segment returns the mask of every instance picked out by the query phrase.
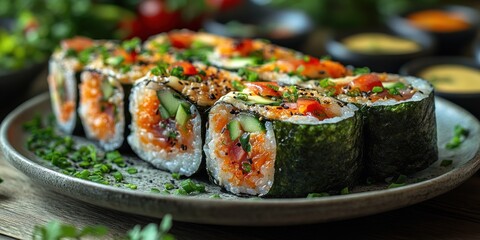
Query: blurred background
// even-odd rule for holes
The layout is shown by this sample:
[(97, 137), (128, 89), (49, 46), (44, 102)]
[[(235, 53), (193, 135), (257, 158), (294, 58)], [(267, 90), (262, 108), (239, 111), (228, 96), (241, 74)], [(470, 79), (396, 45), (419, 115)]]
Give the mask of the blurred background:
[[(206, 31), (236, 37), (258, 37), (268, 39), (274, 43), (299, 50), (317, 57), (332, 55), (333, 59), (348, 63), (349, 58), (343, 59), (327, 48), (328, 44), (335, 34), (372, 29), (392, 28), (391, 18), (415, 9), (427, 9), (451, 4), (469, 7), (474, 10), (480, 10), (480, 1), (476, 0), (465, 1), (425, 0), (248, 0), (0, 0), (0, 89), (10, 88), (11, 82), (23, 79), (31, 83), (38, 74), (46, 69), (46, 64), (51, 53), (58, 45), (61, 39), (81, 35), (97, 39), (126, 39), (138, 37), (144, 40), (153, 35), (174, 29), (183, 28)], [(475, 41), (478, 31), (478, 19), (470, 23), (476, 35), (466, 43), (458, 43), (463, 48), (453, 54), (475, 58)], [(23, 84), (19, 92), (8, 91), (8, 94), (20, 95), (27, 90)], [(396, 65), (393, 71), (398, 71), (400, 66)], [(374, 62), (370, 67), (375, 70)]]

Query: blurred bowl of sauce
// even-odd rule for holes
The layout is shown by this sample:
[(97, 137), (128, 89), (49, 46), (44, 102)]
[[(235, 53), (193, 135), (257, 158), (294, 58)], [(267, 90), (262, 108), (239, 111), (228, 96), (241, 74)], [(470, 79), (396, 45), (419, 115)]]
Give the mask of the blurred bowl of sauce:
[(382, 30), (368, 30), (349, 32), (338, 32), (332, 34), (326, 43), (326, 52), (334, 59), (343, 63), (357, 67), (368, 66), (372, 71), (381, 72), (389, 72), (394, 73), (398, 72), (400, 66), (413, 59), (430, 55), (434, 47), (433, 42), (427, 35), (416, 35), (413, 37), (394, 33), (388, 30), (380, 29)]
[(434, 86), (436, 95), (443, 97), (463, 107), (480, 119), (480, 64), (473, 59), (461, 57), (436, 57), (434, 58), (423, 58), (414, 60), (401, 67), (400, 74), (405, 75), (410, 75), (419, 77), (429, 81)]
[(480, 20), (479, 14), (477, 10), (470, 7), (458, 5), (449, 5), (436, 8), (417, 9), (406, 12), (402, 14), (392, 16), (387, 20), (387, 24), (392, 31), (405, 34), (406, 33), (415, 34), (416, 31), (430, 35), (437, 43), (436, 54), (441, 55), (454, 55), (463, 54), (472, 43), (477, 34)]

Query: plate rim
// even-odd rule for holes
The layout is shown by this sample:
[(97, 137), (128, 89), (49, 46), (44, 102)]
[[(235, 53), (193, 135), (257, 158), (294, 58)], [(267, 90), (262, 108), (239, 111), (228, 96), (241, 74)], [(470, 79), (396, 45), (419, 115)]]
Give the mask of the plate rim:
[[(3, 121), (0, 128), (0, 137), (1, 149), (6, 159), (16, 168), (33, 180), (58, 193), (86, 202), (92, 203), (91, 197), (82, 197), (77, 193), (62, 189), (64, 184), (81, 187), (96, 189), (112, 198), (125, 196), (142, 199), (148, 201), (163, 203), (167, 205), (177, 205), (191, 207), (210, 208), (227, 209), (233, 207), (245, 209), (254, 208), (280, 209), (280, 211), (291, 210), (292, 207), (305, 209), (312, 208), (324, 208), (332, 205), (337, 207), (346, 204), (359, 201), (367, 202), (376, 198), (392, 199), (396, 196), (403, 195), (417, 195), (414, 200), (398, 202), (389, 206), (380, 206), (375, 210), (366, 211), (362, 210), (347, 214), (343, 213), (335, 216), (300, 219), (294, 219), (290, 222), (283, 220), (265, 220), (260, 216), (252, 215), (254, 223), (250, 223), (248, 219), (234, 219), (224, 222), (213, 219), (198, 219), (194, 217), (182, 216), (173, 216), (175, 220), (198, 223), (216, 224), (225, 225), (254, 226), (293, 225), (347, 219), (370, 215), (404, 207), (424, 201), (444, 193), (458, 186), (472, 176), (480, 167), (480, 147), (472, 158), (466, 161), (461, 165), (431, 179), (397, 188), (376, 190), (345, 195), (338, 195), (321, 198), (264, 198), (258, 201), (251, 201), (255, 198), (237, 199), (207, 199), (170, 195), (163, 195), (145, 192), (138, 192), (95, 183), (63, 174), (37, 163), (21, 153), (9, 142), (8, 131), (14, 124), (14, 120), (37, 105), (47, 104), (50, 95), (46, 92), (24, 102), (9, 114)], [(125, 212), (153, 217), (161, 217), (168, 212), (157, 210), (153, 212), (139, 211), (132, 209), (125, 209), (124, 203), (109, 204), (99, 203), (95, 205)], [(479, 120), (462, 108), (444, 99), (436, 97), (436, 100), (456, 109), (476, 120), (475, 124), (480, 125)], [(43, 173), (58, 178), (58, 182), (42, 178)], [(411, 193), (418, 189), (418, 194)]]

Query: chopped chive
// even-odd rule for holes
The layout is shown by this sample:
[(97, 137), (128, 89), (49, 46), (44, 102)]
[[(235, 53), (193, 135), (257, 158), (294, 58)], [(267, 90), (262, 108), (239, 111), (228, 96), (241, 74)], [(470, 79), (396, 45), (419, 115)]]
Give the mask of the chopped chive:
[(353, 75), (356, 75), (367, 74), (371, 72), (369, 68), (367, 67), (361, 67), (359, 68), (355, 68), (353, 71)]
[(235, 88), (233, 89), (237, 91), (241, 91), (246, 88), (245, 87), (240, 81), (235, 80), (233, 81), (232, 82), (232, 87)]
[(449, 149), (454, 149), (459, 147), (465, 140), (468, 136), (469, 135), (469, 131), (461, 126), (461, 125), (456, 124), (454, 128), (454, 135), (446, 145), (446, 148)]
[(406, 185), (406, 183), (391, 183), (388, 187), (388, 189), (402, 187)]
[(444, 167), (448, 167), (448, 166), (452, 165), (453, 161), (454, 160), (447, 159), (449, 160), (442, 160), (440, 164), (440, 166)]
[(344, 188), (340, 191), (341, 196), (342, 195), (345, 195), (350, 193), (349, 190), (349, 189), (350, 188), (346, 187)]
[(121, 65), (124, 61), (125, 60), (124, 57), (120, 56), (115, 56), (117, 57), (110, 57), (106, 59), (106, 63), (109, 65), (111, 65), (115, 67), (117, 67)]
[(136, 168), (130, 167), (127, 169), (127, 172), (130, 174), (136, 174), (138, 171)]
[(179, 173), (173, 173), (171, 174), (173, 179), (180, 180), (181, 177)]
[(137, 185), (130, 183), (125, 184), (124, 186), (129, 188), (133, 190), (136, 190), (137, 189)]
[(248, 95), (244, 93), (236, 93), (236, 98), (243, 101), (247, 101), (248, 99)]
[(123, 177), (122, 173), (117, 171), (118, 172), (113, 172), (112, 174), (116, 182), (120, 182), (123, 181), (124, 178)]
[(164, 183), (164, 187), (166, 190), (170, 190), (175, 189), (175, 185), (174, 185), (170, 183), (166, 183), (165, 185)]
[(372, 92), (375, 93), (379, 93), (383, 92), (383, 87), (376, 86), (372, 88)]
[(309, 193), (306, 198), (318, 198), (322, 197), (331, 196), (328, 193), (324, 192), (320, 193)]
[(151, 191), (153, 193), (160, 193), (160, 190), (157, 188), (151, 188), (150, 192)]
[(218, 194), (214, 194), (212, 195), (208, 198), (215, 199), (221, 199), (221, 196)]
[(238, 75), (245, 78), (248, 81), (253, 82), (259, 80), (259, 75), (258, 73), (253, 71), (246, 68), (240, 68), (238, 71)]
[(188, 193), (182, 188), (178, 188), (180, 189), (175, 189), (173, 192), (174, 195), (188, 195)]
[(242, 162), (242, 165), (241, 166), (243, 171), (247, 173), (250, 173), (251, 171), (251, 164), (248, 162)]

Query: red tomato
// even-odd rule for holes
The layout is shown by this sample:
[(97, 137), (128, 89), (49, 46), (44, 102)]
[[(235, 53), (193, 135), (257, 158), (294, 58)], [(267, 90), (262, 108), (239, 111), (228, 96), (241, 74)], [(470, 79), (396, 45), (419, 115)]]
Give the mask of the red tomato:
[(186, 32), (172, 32), (174, 33), (169, 33), (168, 36), (170, 42), (173, 47), (181, 49), (189, 48), (193, 41), (193, 37), (192, 33)]
[(122, 56), (124, 60), (125, 63), (134, 63), (136, 61), (137, 57), (137, 53), (135, 51), (129, 52), (123, 49), (119, 49), (115, 50), (115, 55), (118, 56)]
[(215, 9), (222, 10), (230, 9), (239, 5), (244, 1), (242, 0), (207, 0), (207, 3), (211, 6), (215, 8)]
[(80, 36), (78, 36), (73, 38), (62, 40), (61, 43), (61, 47), (64, 49), (72, 49), (76, 51), (77, 52), (79, 52), (83, 50), (92, 46), (93, 46), (93, 40), (89, 38)]
[(378, 75), (374, 74), (366, 74), (359, 77), (358, 77), (351, 82), (350, 85), (352, 89), (358, 89), (363, 92), (368, 92), (372, 90), (375, 86), (381, 87), (383, 86), (381, 81)]
[(178, 11), (170, 11), (167, 6), (164, 0), (142, 0), (138, 6), (138, 11), (139, 19), (144, 27), (144, 31), (148, 31), (149, 35), (167, 31), (177, 28), (181, 25), (181, 13)]
[(242, 147), (238, 139), (237, 140), (233, 142), (228, 151), (228, 154), (232, 160), (239, 162), (242, 162), (246, 160), (247, 158), (247, 153)]
[(176, 62), (176, 63), (172, 65), (172, 67), (176, 67), (179, 66), (183, 68), (183, 74), (186, 75), (194, 75), (198, 74), (198, 72), (194, 65), (193, 65), (189, 62), (181, 61), (183, 62)]
[(316, 117), (320, 119), (326, 118), (325, 109), (317, 100), (313, 99), (300, 98), (297, 100), (298, 112), (304, 115), (308, 115)]
[(274, 89), (278, 88), (278, 84), (274, 82), (248, 82), (244, 84), (248, 89), (249, 89), (256, 94), (263, 96), (269, 96), (276, 97), (280, 96), (280, 93), (276, 90)]
[(247, 56), (254, 50), (253, 41), (250, 39), (244, 39), (237, 42), (235, 42), (234, 51), (239, 53), (239, 54), (243, 56)]

